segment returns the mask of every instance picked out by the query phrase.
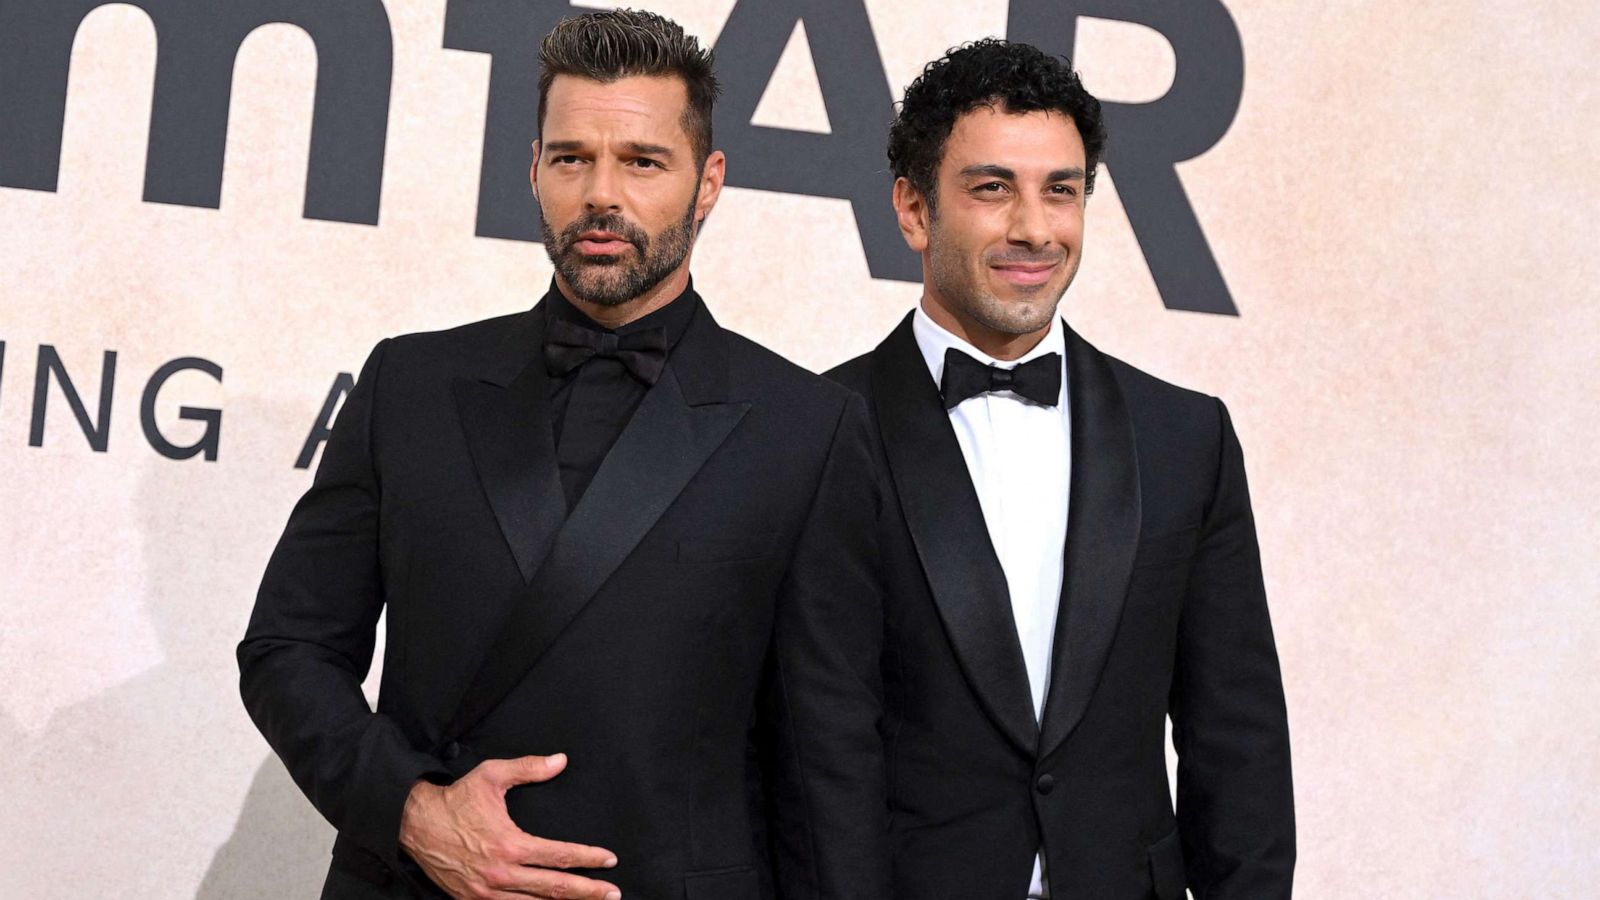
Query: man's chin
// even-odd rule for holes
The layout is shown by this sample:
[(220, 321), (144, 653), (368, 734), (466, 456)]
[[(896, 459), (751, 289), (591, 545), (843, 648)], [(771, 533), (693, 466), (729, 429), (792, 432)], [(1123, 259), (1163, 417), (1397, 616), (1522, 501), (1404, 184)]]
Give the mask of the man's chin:
[(1064, 294), (1069, 283), (1066, 279), (1058, 279), (1034, 285), (1024, 285), (1004, 284), (992, 285), (991, 296), (1007, 308), (1015, 310), (1019, 315), (1025, 309), (1038, 312), (1041, 317), (1048, 320)]
[(1053, 293), (1034, 292), (1023, 295), (990, 294), (990, 302), (994, 305), (977, 317), (987, 328), (1004, 334), (1019, 335), (1034, 333), (1047, 327), (1055, 314), (1056, 302), (1052, 302)]

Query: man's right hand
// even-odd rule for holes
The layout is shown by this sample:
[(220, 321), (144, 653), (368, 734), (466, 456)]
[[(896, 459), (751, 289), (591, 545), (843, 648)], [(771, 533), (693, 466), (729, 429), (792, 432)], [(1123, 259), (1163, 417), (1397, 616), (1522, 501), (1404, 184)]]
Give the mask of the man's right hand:
[(542, 839), (522, 832), (508, 816), (504, 798), (508, 790), (516, 785), (548, 781), (563, 770), (567, 761), (565, 754), (485, 761), (448, 787), (418, 781), (408, 796), (401, 820), (400, 844), (434, 882), (458, 900), (574, 900), (620, 900), (621, 892), (615, 885), (559, 871), (571, 868), (609, 868), (616, 865), (616, 856), (606, 849)]

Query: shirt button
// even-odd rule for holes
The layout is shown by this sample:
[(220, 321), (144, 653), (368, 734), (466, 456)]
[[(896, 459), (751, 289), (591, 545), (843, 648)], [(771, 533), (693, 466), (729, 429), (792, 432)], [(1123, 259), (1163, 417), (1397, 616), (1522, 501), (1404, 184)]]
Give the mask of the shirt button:
[(451, 741), (444, 746), (441, 751), (442, 758), (446, 761), (452, 761), (461, 755), (462, 749), (459, 743), (455, 741)]
[(1051, 774), (1046, 773), (1042, 775), (1037, 779), (1036, 788), (1039, 794), (1044, 795), (1048, 795), (1053, 791), (1055, 784), (1055, 780)]

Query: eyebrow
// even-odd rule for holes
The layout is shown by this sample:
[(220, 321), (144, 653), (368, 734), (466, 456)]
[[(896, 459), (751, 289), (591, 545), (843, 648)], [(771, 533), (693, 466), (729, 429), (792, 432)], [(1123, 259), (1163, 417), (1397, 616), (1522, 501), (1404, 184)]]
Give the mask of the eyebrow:
[[(965, 177), (989, 177), (1012, 181), (1017, 180), (1016, 174), (1012, 169), (996, 164), (975, 164), (963, 168), (960, 174)], [(1084, 180), (1085, 174), (1083, 169), (1078, 167), (1071, 167), (1050, 171), (1044, 180), (1049, 183), (1078, 180)]]
[[(624, 150), (637, 155), (646, 156), (659, 156), (673, 159), (674, 154), (671, 148), (662, 145), (637, 142), (627, 142), (621, 145)], [(579, 151), (584, 149), (584, 143), (575, 140), (549, 141), (542, 146), (545, 153), (566, 153)]]
[(1014, 181), (1016, 177), (1014, 170), (995, 164), (976, 164), (962, 168), (960, 175), (967, 177), (991, 177)]
[(623, 147), (633, 153), (644, 156), (660, 156), (671, 158), (674, 154), (671, 148), (662, 145), (634, 142), (626, 142)]

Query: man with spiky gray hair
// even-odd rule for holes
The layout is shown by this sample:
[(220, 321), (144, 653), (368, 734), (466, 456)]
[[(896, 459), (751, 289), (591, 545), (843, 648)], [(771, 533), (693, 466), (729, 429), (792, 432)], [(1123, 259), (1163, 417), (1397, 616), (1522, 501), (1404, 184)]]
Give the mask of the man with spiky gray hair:
[[(567, 18), (542, 42), (539, 128), (530, 175), (555, 276), (533, 310), (450, 330), (380, 341), (345, 404), (311, 489), (296, 507), (266, 572), (239, 656), (244, 703), (301, 788), (339, 832), (323, 898), (622, 898), (881, 900), (888, 895), (879, 659), (883, 615), (872, 565), (876, 487), (861, 400), (717, 325), (689, 278), (693, 242), (723, 188), (725, 158), (712, 149), (711, 110), (717, 91), (710, 53), (664, 17), (623, 10)], [(380, 612), (387, 611), (385, 662), (376, 712), (361, 695)]]

